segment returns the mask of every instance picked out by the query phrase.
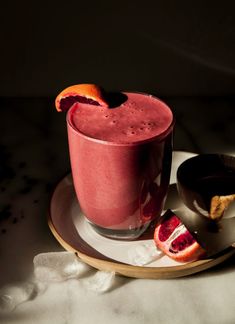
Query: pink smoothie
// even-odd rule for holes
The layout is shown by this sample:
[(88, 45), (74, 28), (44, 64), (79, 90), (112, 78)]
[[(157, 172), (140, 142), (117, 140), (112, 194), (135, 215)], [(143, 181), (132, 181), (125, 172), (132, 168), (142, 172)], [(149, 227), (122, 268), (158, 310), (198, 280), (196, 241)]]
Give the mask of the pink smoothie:
[(71, 165), (74, 184), (79, 203), (86, 217), (99, 233), (110, 237), (131, 239), (137, 237), (146, 229), (150, 222), (160, 215), (163, 207), (169, 182), (171, 164), (172, 142), (173, 116), (171, 111), (166, 104), (152, 96), (138, 93), (125, 93), (127, 100), (119, 106), (111, 109), (87, 104), (74, 104), (68, 112), (67, 116), (68, 134)]

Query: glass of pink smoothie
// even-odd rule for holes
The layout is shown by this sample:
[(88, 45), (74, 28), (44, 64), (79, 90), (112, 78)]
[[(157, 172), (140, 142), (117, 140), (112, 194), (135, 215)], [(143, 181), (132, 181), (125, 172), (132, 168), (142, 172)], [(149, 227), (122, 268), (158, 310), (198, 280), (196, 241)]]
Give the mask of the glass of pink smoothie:
[(67, 114), (67, 123), (70, 157), (74, 186), (80, 206), (87, 220), (99, 234), (110, 238), (131, 240), (137, 238), (146, 230), (150, 223), (159, 217), (163, 209), (169, 183), (172, 157), (172, 135), (174, 120), (171, 109), (164, 103), (155, 97), (146, 94), (125, 92), (126, 100), (121, 104), (113, 108), (108, 108), (86, 104), (76, 103), (70, 108)]

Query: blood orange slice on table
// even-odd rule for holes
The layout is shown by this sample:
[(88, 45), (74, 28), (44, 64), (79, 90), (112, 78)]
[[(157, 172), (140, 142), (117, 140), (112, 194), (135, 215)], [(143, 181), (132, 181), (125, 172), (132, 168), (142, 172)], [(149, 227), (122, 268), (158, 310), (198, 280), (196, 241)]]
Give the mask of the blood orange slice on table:
[(156, 246), (171, 258), (179, 262), (192, 262), (202, 258), (205, 254), (205, 251), (199, 244), (177, 216), (171, 211), (167, 211), (162, 217), (158, 225), (156, 226), (154, 234), (154, 239)]
[(55, 100), (55, 106), (58, 112), (66, 112), (75, 102), (86, 103), (93, 105), (99, 106), (108, 107), (108, 104), (104, 97), (104, 92), (102, 88), (97, 85), (93, 84), (76, 84), (78, 85), (73, 85), (66, 88), (58, 94), (58, 95)]

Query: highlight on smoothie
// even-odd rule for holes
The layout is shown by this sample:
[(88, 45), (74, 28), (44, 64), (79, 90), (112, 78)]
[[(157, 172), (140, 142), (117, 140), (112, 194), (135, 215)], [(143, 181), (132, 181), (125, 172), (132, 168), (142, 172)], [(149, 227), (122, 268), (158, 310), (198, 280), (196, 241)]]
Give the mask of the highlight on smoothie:
[(57, 111), (68, 112), (66, 116), (70, 159), (73, 182), (78, 201), (85, 218), (97, 233), (109, 238), (132, 240), (143, 234), (152, 222), (159, 218), (163, 209), (169, 184), (172, 156), (172, 133), (174, 125), (174, 120), (172, 111), (165, 103), (152, 95), (136, 92), (108, 92), (95, 84), (81, 84), (66, 88), (57, 96), (55, 103)]

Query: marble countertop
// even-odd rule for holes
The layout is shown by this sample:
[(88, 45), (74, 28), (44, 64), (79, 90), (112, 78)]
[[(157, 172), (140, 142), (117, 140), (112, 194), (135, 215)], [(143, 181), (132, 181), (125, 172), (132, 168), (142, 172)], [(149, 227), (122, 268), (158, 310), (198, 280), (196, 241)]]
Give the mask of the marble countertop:
[[(48, 206), (52, 190), (61, 178), (70, 171), (66, 133), (65, 115), (56, 113), (53, 102), (50, 98), (1, 98), (0, 175), (0, 254), (1, 258), (0, 275), (0, 290), (7, 286), (24, 289), (34, 280), (33, 265), (33, 257), (39, 253), (64, 251), (49, 230), (47, 223)], [(50, 283), (41, 294), (30, 294), (29, 300), (21, 303), (11, 311), (0, 311), (0, 322), (5, 324), (12, 323), (62, 323), (91, 323), (158, 323), (235, 323), (234, 301), (235, 297), (235, 258), (234, 256), (218, 266), (191, 276), (175, 279), (155, 280), (118, 277), (115, 284), (110, 291), (100, 294), (85, 288), (79, 280), (72, 279), (57, 283)], [(176, 98), (164, 98), (174, 111), (176, 118), (174, 149), (199, 153), (219, 152), (235, 154), (235, 98), (209, 98)], [(89, 269), (94, 275), (97, 270)]]

